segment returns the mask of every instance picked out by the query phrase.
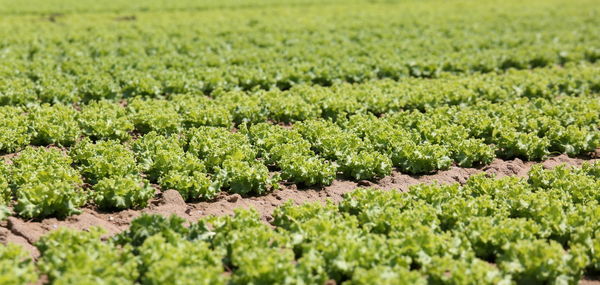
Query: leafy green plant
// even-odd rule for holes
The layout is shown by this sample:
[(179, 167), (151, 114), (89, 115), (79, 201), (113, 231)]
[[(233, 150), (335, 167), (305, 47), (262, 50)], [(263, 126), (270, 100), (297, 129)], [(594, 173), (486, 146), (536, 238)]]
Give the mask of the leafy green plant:
[(79, 123), (84, 134), (93, 140), (113, 140), (124, 141), (130, 138), (130, 132), (134, 130), (134, 126), (128, 116), (125, 108), (112, 102), (106, 101), (99, 101), (97, 102), (92, 102), (83, 106), (79, 114)]
[(29, 133), (27, 116), (21, 108), (17, 107), (2, 107), (0, 110), (0, 153), (8, 153), (16, 151), (27, 145), (31, 139), (31, 134)]
[(277, 122), (292, 123), (290, 122), (303, 121), (312, 118), (318, 117), (320, 115), (321, 111), (316, 104), (312, 104), (308, 102), (301, 96), (294, 94), (285, 94), (285, 100), (281, 100), (282, 95), (277, 92), (266, 92), (262, 98), (263, 99), (263, 103), (268, 109), (270, 118)]
[(6, 245), (0, 245), (0, 281), (4, 284), (30, 284), (34, 283), (38, 280), (38, 276), (35, 270), (35, 267), (28, 253), (21, 247), (10, 243)]
[(346, 132), (331, 121), (317, 120), (310, 120), (294, 125), (294, 130), (297, 130), (305, 139), (311, 143), (314, 150), (325, 158), (334, 160), (339, 159), (348, 154), (355, 153), (368, 147), (356, 134), (350, 132)]
[(51, 282), (61, 284), (68, 284), (72, 282), (128, 284), (133, 284), (138, 277), (137, 261), (130, 251), (130, 246), (119, 248), (109, 243), (102, 242), (100, 238), (104, 233), (100, 228), (92, 228), (86, 232), (81, 232), (62, 228), (54, 231), (40, 239), (36, 244), (41, 254), (39, 265), (40, 271), (47, 275)]
[(32, 143), (39, 145), (55, 144), (61, 146), (69, 146), (75, 142), (81, 134), (81, 130), (77, 121), (78, 112), (70, 106), (62, 105), (55, 105), (51, 106), (45, 104), (40, 106), (31, 108), (28, 116), (30, 132), (32, 135)]
[(362, 151), (355, 154), (350, 154), (345, 157), (341, 158), (338, 162), (340, 166), (339, 170), (349, 177), (350, 177), (356, 180), (367, 179), (381, 178), (390, 174), (391, 172), (392, 162), (390, 158), (376, 151)]
[(581, 167), (581, 171), (586, 174), (591, 176), (597, 179), (600, 178), (600, 162), (588, 163), (590, 162), (585, 162)]
[(183, 147), (184, 142), (178, 136), (164, 136), (152, 131), (132, 143), (132, 150), (136, 153), (136, 158), (141, 169), (148, 177), (152, 182), (156, 182), (163, 175), (172, 170), (204, 171), (204, 166), (198, 158), (184, 152)]
[(593, 151), (600, 146), (600, 133), (596, 131), (571, 125), (571, 126), (562, 127), (562, 126), (551, 129), (546, 136), (551, 143), (550, 149), (555, 150), (561, 153), (565, 153), (571, 156)]
[(255, 161), (250, 162), (237, 160), (225, 160), (222, 164), (218, 171), (217, 178), (223, 183), (223, 187), (227, 188), (230, 192), (245, 195), (252, 194), (257, 195), (261, 195), (271, 190), (278, 188), (278, 176), (270, 177), (267, 167), (259, 162)]
[(291, 155), (295, 156), (302, 155), (314, 156), (314, 154), (311, 150), (311, 144), (302, 138), (301, 134), (292, 129), (286, 129), (280, 126), (267, 123), (259, 123), (250, 126), (244, 125), (240, 126), (240, 131), (248, 136), (249, 139), (253, 146), (257, 149), (258, 155), (268, 164), (278, 164), (279, 161)]
[(207, 173), (203, 162), (196, 156), (183, 150), (183, 141), (176, 136), (167, 137), (159, 135), (155, 132), (151, 132), (133, 143), (132, 147), (136, 155), (141, 168), (151, 181), (157, 182), (164, 189), (173, 189), (178, 191), (186, 201), (195, 200), (209, 200), (214, 198), (220, 189), (221, 185), (220, 181), (213, 179)]
[(539, 138), (534, 134), (517, 132), (509, 130), (500, 130), (495, 141), (502, 157), (510, 158), (515, 157), (523, 157), (529, 160), (540, 160), (545, 158), (549, 153), (548, 149), (550, 146), (550, 141), (546, 138)]
[(452, 163), (452, 159), (450, 159), (450, 151), (446, 148), (440, 145), (424, 144), (419, 145), (412, 143), (408, 143), (395, 146), (396, 151), (390, 153), (390, 156), (393, 163), (399, 167), (402, 171), (414, 174), (429, 173), (436, 170), (441, 170), (448, 169)]
[(72, 160), (60, 151), (52, 148), (47, 149), (28, 147), (13, 160), (11, 183), (14, 187), (16, 200), (15, 211), (21, 216), (28, 218), (40, 218), (52, 215), (60, 217), (65, 217), (79, 212), (78, 208), (86, 202), (86, 195), (81, 188), (82, 181), (77, 171), (71, 167)]
[(311, 143), (313, 149), (326, 159), (335, 160), (339, 166), (338, 170), (346, 176), (357, 180), (379, 178), (391, 173), (392, 162), (388, 156), (373, 150), (373, 146), (362, 140), (358, 134), (350, 131), (345, 130), (330, 121), (320, 121), (312, 120), (300, 123), (294, 126), (294, 129), (301, 133), (304, 138)]
[(113, 100), (119, 98), (120, 93), (121, 89), (118, 83), (113, 80), (112, 76), (108, 73), (96, 73), (94, 74), (81, 74), (77, 81), (78, 90), (81, 95), (81, 101), (93, 104), (93, 101), (104, 100)]
[(138, 70), (127, 69), (122, 71), (121, 78), (120, 86), (121, 84), (121, 91), (124, 97), (134, 97), (134, 99), (140, 98), (151, 97), (158, 97), (162, 92), (163, 87), (161, 83), (149, 73), (144, 73)]
[(423, 270), (428, 277), (429, 284), (511, 284), (510, 278), (503, 276), (502, 272), (492, 265), (478, 259), (466, 260), (457, 260), (444, 255), (440, 257), (434, 257), (430, 263)]
[(12, 192), (10, 188), (9, 179), (11, 173), (10, 172), (9, 165), (7, 164), (2, 160), (0, 160), (0, 205), (4, 206), (7, 205), (11, 202), (12, 198)]
[(495, 157), (495, 151), (493, 147), (485, 144), (481, 140), (471, 139), (463, 140), (454, 141), (450, 143), (451, 147), (450, 148), (452, 158), (458, 166), (465, 167), (471, 167), (475, 165), (486, 165), (491, 163)]
[(163, 134), (171, 134), (175, 133), (180, 129), (181, 119), (174, 105), (170, 101), (162, 100), (145, 100), (138, 98), (136, 98), (129, 101), (127, 107), (130, 119), (133, 123), (137, 131), (144, 134), (153, 131)]
[(213, 229), (205, 234), (210, 234), (210, 241), (215, 248), (226, 252), (223, 261), (224, 265), (237, 268), (231, 277), (233, 282), (237, 284), (259, 283), (266, 284), (285, 282), (291, 282), (296, 271), (293, 263), (294, 253), (288, 246), (287, 239), (283, 235), (271, 230), (268, 226), (261, 222), (257, 211), (236, 210), (234, 217), (222, 217), (208, 221)]
[(146, 207), (150, 198), (154, 196), (155, 189), (150, 186), (147, 181), (144, 181), (137, 177), (133, 176), (126, 176), (122, 177), (116, 176), (101, 179), (92, 188), (93, 192), (91, 195), (93, 200), (100, 208), (107, 209), (115, 209), (119, 210), (133, 208), (141, 208)]
[(112, 238), (115, 244), (122, 246), (129, 245), (136, 247), (142, 246), (147, 239), (153, 236), (159, 235), (166, 239), (169, 242), (174, 242), (179, 240), (182, 236), (186, 236), (189, 232), (188, 228), (184, 226), (185, 220), (177, 216), (173, 215), (166, 217), (159, 215), (142, 214), (141, 216), (133, 220), (127, 230), (123, 231)]
[(246, 136), (237, 133), (233, 133), (228, 130), (223, 128), (205, 127), (191, 129), (186, 136), (188, 140), (187, 149), (188, 152), (197, 156), (203, 161), (209, 170), (213, 170), (222, 165), (227, 160), (249, 161), (255, 159), (256, 153)]
[(137, 174), (138, 170), (134, 153), (125, 146), (116, 141), (100, 141), (93, 143), (88, 139), (84, 139), (70, 149), (69, 154), (77, 164), (82, 175), (88, 179), (94, 184), (104, 178), (117, 177), (123, 177), (129, 175), (133, 175)]
[(320, 158), (312, 156), (291, 155), (282, 159), (279, 163), (281, 170), (281, 178), (290, 181), (306, 186), (319, 185), (330, 185), (336, 177), (337, 167), (335, 164)]
[(268, 117), (268, 108), (263, 104), (259, 96), (255, 96), (237, 91), (223, 93), (215, 92), (218, 95), (216, 103), (227, 108), (229, 111), (233, 118), (233, 122), (237, 125), (247, 123), (253, 124), (267, 121)]
[(210, 200), (216, 197), (221, 185), (220, 181), (211, 181), (211, 177), (204, 173), (199, 171), (185, 172), (174, 170), (168, 172), (161, 176), (158, 182), (162, 189), (172, 189), (177, 190), (186, 201), (197, 200)]
[(213, 99), (206, 97), (194, 95), (178, 95), (171, 98), (171, 101), (175, 103), (179, 114), (181, 115), (183, 124), (186, 128), (190, 128), (203, 126), (224, 127), (229, 127), (232, 125), (233, 117), (227, 108), (216, 103), (215, 103)]
[(202, 242), (191, 242), (183, 239), (179, 240), (170, 241), (159, 235), (156, 235), (149, 238), (139, 247), (142, 277), (141, 275), (141, 283), (147, 284), (227, 284), (227, 277), (222, 274), (221, 255), (210, 249), (209, 244)]
[(488, 217), (473, 217), (458, 230), (463, 233), (466, 239), (468, 239), (477, 257), (487, 260), (491, 260), (503, 253), (505, 248), (511, 243), (523, 240), (534, 240), (545, 236), (540, 226), (533, 221), (524, 219), (507, 219)]
[(583, 259), (565, 252), (563, 248), (557, 243), (553, 241), (548, 242), (541, 240), (522, 240), (508, 245), (504, 254), (499, 257), (499, 267), (514, 278), (518, 282), (523, 284), (530, 283), (541, 283), (545, 282), (571, 284), (577, 284), (577, 283), (587, 262)]

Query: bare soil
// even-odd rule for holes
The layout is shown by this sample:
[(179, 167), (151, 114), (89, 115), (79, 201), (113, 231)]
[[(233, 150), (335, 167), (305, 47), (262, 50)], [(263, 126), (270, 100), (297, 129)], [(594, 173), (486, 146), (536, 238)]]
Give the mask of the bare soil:
[[(115, 212), (102, 212), (90, 207), (83, 209), (81, 214), (72, 216), (62, 220), (50, 218), (39, 221), (31, 221), (16, 217), (11, 217), (0, 223), (0, 242), (20, 244), (30, 251), (34, 258), (38, 257), (39, 253), (33, 245), (39, 238), (47, 233), (60, 227), (65, 227), (82, 230), (95, 226), (104, 228), (109, 236), (119, 233), (127, 228), (132, 220), (143, 213), (167, 215), (177, 215), (191, 222), (210, 215), (230, 215), (238, 208), (253, 208), (258, 211), (266, 222), (272, 221), (271, 215), (275, 208), (288, 201), (298, 204), (329, 201), (336, 203), (342, 200), (345, 194), (359, 187), (371, 187), (385, 191), (391, 190), (408, 191), (410, 186), (421, 183), (464, 183), (472, 175), (484, 172), (495, 177), (513, 176), (524, 177), (535, 162), (525, 162), (519, 159), (507, 160), (496, 159), (488, 166), (477, 168), (466, 168), (452, 167), (451, 169), (427, 175), (408, 175), (395, 171), (389, 176), (374, 182), (368, 181), (355, 182), (346, 180), (335, 180), (331, 186), (320, 188), (297, 189), (295, 185), (283, 186), (283, 189), (258, 197), (242, 197), (238, 194), (223, 193), (213, 201), (206, 202), (186, 203), (177, 191), (171, 190), (160, 192), (147, 208), (136, 210), (127, 210)], [(571, 158), (565, 155), (560, 155), (541, 162), (545, 168), (552, 168), (562, 164), (579, 166), (586, 161), (595, 161), (599, 159), (579, 158)]]

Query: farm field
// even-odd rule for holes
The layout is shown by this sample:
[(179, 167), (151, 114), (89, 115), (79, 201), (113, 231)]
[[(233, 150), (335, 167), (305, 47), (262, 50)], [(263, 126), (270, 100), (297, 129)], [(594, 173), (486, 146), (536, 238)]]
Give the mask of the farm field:
[(325, 1), (303, 0), (148, 1), (92, 0), (0, 1), (0, 284), (558, 284), (599, 283), (600, 261), (600, 4), (591, 0), (502, 1), (378, 0)]

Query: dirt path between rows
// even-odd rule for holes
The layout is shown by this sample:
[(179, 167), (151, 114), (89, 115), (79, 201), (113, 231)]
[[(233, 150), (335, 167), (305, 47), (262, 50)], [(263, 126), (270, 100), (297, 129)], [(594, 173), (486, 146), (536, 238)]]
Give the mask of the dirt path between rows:
[[(297, 204), (312, 202), (323, 202), (329, 200), (336, 203), (342, 200), (344, 195), (359, 187), (372, 187), (384, 190), (396, 189), (402, 191), (407, 191), (411, 185), (436, 182), (443, 183), (463, 183), (472, 175), (484, 172), (497, 177), (510, 176), (524, 177), (536, 162), (524, 162), (520, 159), (508, 160), (495, 159), (490, 165), (479, 168), (463, 168), (455, 167), (429, 175), (414, 176), (397, 172), (376, 182), (363, 181), (355, 182), (344, 180), (336, 180), (332, 185), (323, 188), (297, 189), (295, 185), (285, 186), (280, 190), (263, 196), (243, 198), (237, 194), (229, 195), (223, 193), (214, 201), (208, 202), (186, 203), (176, 190), (168, 190), (161, 193), (153, 200), (147, 208), (139, 210), (127, 210), (116, 212), (100, 212), (92, 208), (84, 208), (81, 214), (72, 216), (64, 220), (53, 218), (45, 219), (41, 221), (29, 221), (16, 217), (11, 217), (0, 223), (0, 242), (5, 243), (10, 242), (21, 245), (31, 252), (34, 258), (40, 255), (33, 245), (40, 237), (51, 231), (60, 227), (66, 227), (83, 230), (93, 226), (103, 227), (111, 236), (126, 229), (132, 220), (143, 213), (167, 215), (175, 214), (192, 222), (209, 215), (228, 215), (238, 208), (254, 208), (259, 212), (265, 221), (271, 221), (271, 215), (275, 208), (290, 200)], [(591, 159), (571, 158), (565, 155), (560, 155), (541, 162), (545, 168), (552, 168), (563, 163), (574, 166), (579, 166), (586, 161), (598, 161), (598, 159)]]

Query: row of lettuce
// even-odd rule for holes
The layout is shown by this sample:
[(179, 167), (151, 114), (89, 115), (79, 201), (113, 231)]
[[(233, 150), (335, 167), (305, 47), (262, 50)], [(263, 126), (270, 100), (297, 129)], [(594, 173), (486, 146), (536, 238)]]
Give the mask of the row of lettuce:
[(43, 274), (51, 284), (135, 284), (322, 284), (334, 282), (338, 284), (577, 284), (583, 276), (597, 273), (600, 269), (600, 163), (574, 168), (562, 166), (549, 171), (538, 165), (532, 168), (528, 178), (507, 177), (498, 179), (479, 175), (473, 176), (463, 185), (418, 185), (405, 192), (359, 189), (347, 195), (338, 205), (317, 203), (298, 206), (288, 203), (275, 210), (268, 225), (252, 210), (239, 210), (232, 216), (204, 218), (186, 227), (182, 218), (144, 215), (134, 220), (127, 230), (104, 241), (101, 229), (82, 231), (58, 229), (43, 237), (35, 244), (42, 255), (34, 264), (25, 251), (14, 245), (0, 246), (0, 280), (17, 284), (32, 282)]
[(405, 173), (418, 174), (447, 169), (454, 164), (463, 167), (469, 167), (488, 164), (496, 157), (541, 160), (551, 153), (584, 154), (595, 150), (600, 144), (598, 106), (586, 97), (567, 97), (560, 100), (520, 100), (499, 104), (488, 103), (469, 107), (446, 107), (429, 110), (426, 114), (416, 111), (402, 112), (379, 118), (373, 115), (363, 114), (354, 115), (344, 120), (306, 120), (289, 127), (265, 123), (250, 125), (244, 124), (233, 131), (227, 128), (204, 126), (169, 135), (151, 132), (125, 143), (115, 140), (103, 140), (93, 141), (85, 137), (69, 148), (45, 147), (28, 147), (0, 164), (0, 191), (5, 205), (13, 204), (17, 213), (22, 217), (68, 216), (88, 202), (105, 209), (122, 209), (144, 207), (156, 191), (149, 183), (157, 184), (162, 190), (175, 189), (188, 201), (214, 199), (221, 190), (244, 195), (260, 195), (277, 188), (282, 179), (302, 186), (329, 185), (338, 176), (357, 181), (377, 179), (391, 174), (393, 167)]
[[(297, 84), (284, 91), (278, 88), (242, 92), (228, 91), (222, 89), (206, 96), (192, 90), (181, 90), (170, 92), (159, 92), (153, 95), (125, 95), (114, 86), (103, 86), (103, 84), (117, 84), (111, 80), (86, 79), (83, 75), (78, 78), (83, 81), (75, 83), (69, 94), (47, 87), (36, 93), (26, 92), (15, 83), (10, 81), (11, 76), (6, 76), (3, 84), (15, 90), (0, 90), (0, 106), (27, 106), (43, 104), (74, 103), (81, 105), (104, 100), (115, 101), (138, 99), (163, 99), (175, 101), (192, 100), (186, 97), (193, 97), (197, 101), (195, 105), (226, 105), (230, 111), (233, 104), (259, 105), (260, 116), (271, 115), (274, 119), (289, 122), (312, 116), (335, 116), (338, 111), (355, 112), (363, 110), (380, 113), (409, 108), (423, 109), (428, 106), (435, 106), (443, 104), (459, 104), (470, 103), (478, 99), (484, 99), (496, 102), (520, 96), (531, 97), (550, 97), (554, 94), (577, 95), (596, 92), (600, 89), (599, 64), (587, 64), (583, 63), (527, 70), (509, 70), (505, 72), (495, 72), (483, 74), (459, 75), (445, 75), (435, 79), (405, 78), (398, 80), (385, 79), (353, 84), (338, 82), (326, 87), (308, 84)], [(224, 123), (238, 122), (249, 118), (239, 117), (244, 114), (233, 114)], [(247, 103), (237, 102), (241, 98), (251, 101)], [(289, 101), (281, 102), (281, 96), (288, 97)], [(290, 107), (298, 105), (298, 111)], [(346, 102), (335, 102), (343, 98)], [(60, 83), (58, 79), (51, 82)]]
[[(471, 167), (489, 164), (494, 158), (541, 160), (552, 154), (585, 155), (596, 150), (600, 145), (599, 117), (600, 101), (593, 95), (538, 97), (516, 97), (495, 103), (485, 100), (451, 106), (445, 105), (388, 113), (380, 116), (367, 112), (324, 118), (311, 118), (289, 125), (279, 125), (261, 120), (243, 122), (235, 128), (228, 127), (183, 125), (168, 117), (181, 115), (174, 109), (169, 112), (174, 100), (132, 101), (125, 107), (117, 103), (104, 102), (84, 106), (80, 111), (74, 107), (61, 105), (31, 107), (29, 112), (13, 107), (3, 107), (8, 123), (0, 134), (5, 146), (20, 140), (22, 145), (9, 150), (19, 150), (30, 142), (41, 146), (28, 146), (14, 155), (7, 156), (0, 164), (0, 190), (3, 205), (12, 206), (18, 215), (29, 218), (52, 216), (64, 217), (78, 212), (78, 208), (88, 203), (107, 209), (144, 208), (158, 189), (176, 189), (186, 201), (211, 200), (221, 191), (245, 195), (260, 195), (277, 188), (282, 180), (302, 186), (325, 186), (338, 177), (353, 180), (374, 180), (391, 174), (394, 167), (403, 173), (420, 174), (447, 169), (453, 165)], [(43, 147), (49, 144), (69, 147)], [(194, 111), (194, 104), (183, 104)], [(129, 134), (135, 129), (135, 139)]]
[[(133, 134), (144, 134), (154, 131), (165, 135), (177, 133), (195, 127), (207, 126), (231, 128), (245, 123), (252, 124), (267, 122), (288, 124), (306, 120), (323, 118), (335, 121), (342, 121), (355, 114), (370, 114), (378, 116), (408, 112), (412, 112), (418, 117), (444, 108), (459, 109), (453, 113), (468, 113), (468, 107), (481, 114), (480, 109), (487, 109), (514, 105), (537, 109), (505, 114), (513, 110), (485, 110), (483, 115), (493, 119), (499, 117), (516, 115), (518, 120), (498, 124), (526, 124), (524, 116), (531, 115), (557, 116), (573, 118), (561, 118), (563, 126), (582, 125), (581, 119), (590, 121), (592, 128), (598, 105), (597, 95), (600, 91), (600, 70), (598, 65), (578, 65), (567, 68), (553, 68), (461, 77), (453, 76), (441, 79), (414, 79), (397, 82), (384, 80), (358, 84), (343, 84), (326, 87), (299, 85), (287, 91), (274, 90), (255, 93), (227, 92), (216, 94), (212, 97), (189, 95), (175, 95), (160, 99), (148, 99), (138, 98), (117, 102), (103, 100), (81, 105), (60, 105), (34, 104), (18, 107), (0, 106), (0, 154), (15, 152), (28, 144), (70, 146), (84, 136), (94, 140), (111, 140), (126, 141), (131, 139)], [(543, 110), (541, 114), (536, 114), (539, 104), (566, 104), (567, 110)], [(458, 118), (454, 123), (461, 124), (468, 118)], [(578, 99), (569, 99), (563, 97), (585, 97)], [(571, 116), (568, 111), (575, 112)]]
[[(0, 105), (26, 105), (32, 103), (70, 103), (82, 101), (136, 97), (158, 97), (174, 94), (212, 94), (224, 90), (266, 90), (277, 88), (285, 90), (299, 84), (328, 86), (340, 82), (363, 82), (375, 79), (390, 78), (396, 80), (408, 77), (439, 77), (446, 73), (457, 74), (483, 73), (513, 69), (527, 69), (596, 61), (600, 58), (600, 40), (596, 32), (599, 22), (596, 2), (588, 0), (527, 1), (527, 6), (516, 0), (505, 1), (491, 9), (489, 2), (479, 1), (466, 6), (455, 2), (437, 1), (407, 1), (362, 5), (328, 5), (301, 7), (276, 7), (190, 13), (146, 13), (134, 16), (115, 14), (55, 15), (50, 17), (54, 23), (30, 16), (18, 17), (4, 17), (0, 22), (0, 79)], [(131, 21), (114, 20), (129, 17)]]

